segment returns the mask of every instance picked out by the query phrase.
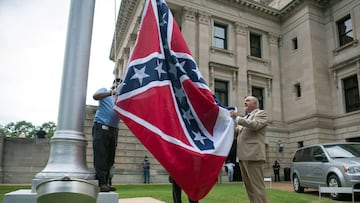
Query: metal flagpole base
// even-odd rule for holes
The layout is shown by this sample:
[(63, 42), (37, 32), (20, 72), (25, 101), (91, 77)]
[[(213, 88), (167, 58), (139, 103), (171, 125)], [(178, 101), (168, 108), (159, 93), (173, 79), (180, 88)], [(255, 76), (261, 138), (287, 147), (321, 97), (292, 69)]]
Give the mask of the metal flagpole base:
[(33, 180), (33, 191), (39, 183), (46, 180), (59, 178), (68, 177), (87, 180), (95, 180), (95, 173), (89, 170), (87, 166), (86, 159), (86, 149), (87, 141), (83, 133), (75, 131), (64, 130), (62, 131), (56, 131), (54, 136), (51, 140), (51, 146), (49, 158), (48, 162), (45, 168), (41, 172), (37, 174)]
[(56, 203), (61, 203), (65, 202), (70, 203), (96, 203), (97, 197), (98, 197), (99, 189), (97, 185), (90, 182), (79, 179), (75, 179), (68, 177), (64, 177), (62, 178), (45, 181), (39, 184), (36, 189), (37, 193), (37, 203), (50, 203), (48, 202)]

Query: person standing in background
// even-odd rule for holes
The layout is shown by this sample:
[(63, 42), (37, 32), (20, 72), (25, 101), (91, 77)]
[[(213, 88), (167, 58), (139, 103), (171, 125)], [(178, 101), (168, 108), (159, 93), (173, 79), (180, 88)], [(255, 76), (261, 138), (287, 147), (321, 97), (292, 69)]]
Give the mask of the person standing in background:
[(149, 163), (148, 158), (149, 157), (145, 156), (143, 162), (143, 172), (144, 184), (150, 184), (150, 161)]
[(227, 170), (226, 170), (228, 178), (228, 181), (231, 182), (233, 181), (233, 177), (235, 164), (231, 162), (230, 161), (229, 159), (226, 164), (225, 165), (225, 166)]
[(264, 181), (264, 164), (266, 159), (265, 146), (265, 133), (268, 120), (268, 114), (263, 110), (259, 110), (259, 102), (257, 98), (253, 96), (247, 96), (244, 101), (246, 116), (241, 118), (235, 110), (229, 113), (235, 120), (236, 125), (236, 130), (238, 134), (237, 141), (237, 156), (240, 162), (240, 165), (242, 176), (250, 203), (267, 203), (266, 187)]
[(26, 138), (26, 134), (24, 133), (25, 132), (20, 129), (18, 133), (18, 137), (21, 138)]
[(99, 101), (99, 105), (94, 118), (93, 123), (92, 133), (93, 139), (93, 143), (94, 165), (96, 178), (98, 181), (100, 192), (104, 192), (115, 191), (116, 189), (108, 184), (109, 179), (110, 175), (110, 170), (114, 163), (116, 149), (117, 145), (119, 118), (113, 109), (116, 99), (117, 94), (116, 91), (117, 86), (121, 83), (122, 79), (116, 78), (113, 82), (111, 89), (102, 88), (95, 92), (93, 96), (94, 99)]
[(44, 128), (40, 128), (38, 132), (36, 133), (37, 137), (38, 138), (42, 139), (43, 138), (47, 138), (48, 137), (47, 134), (43, 129)]
[(278, 161), (276, 159), (275, 162), (273, 166), (274, 176), (275, 182), (280, 182), (280, 174), (279, 176), (280, 170), (280, 165)]

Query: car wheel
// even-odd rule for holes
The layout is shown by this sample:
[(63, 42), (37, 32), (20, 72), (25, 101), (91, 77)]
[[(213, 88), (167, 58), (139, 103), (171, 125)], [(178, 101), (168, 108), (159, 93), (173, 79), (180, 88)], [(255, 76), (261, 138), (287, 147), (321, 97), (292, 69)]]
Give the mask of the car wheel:
[[(328, 183), (328, 187), (341, 187), (341, 184), (338, 177), (335, 175), (333, 174), (329, 176), (327, 183)], [(337, 193), (330, 193), (331, 198), (335, 200), (341, 200), (341, 199), (343, 196), (343, 194)]]
[(301, 188), (299, 177), (298, 179), (297, 175), (294, 175), (293, 180), (293, 185), (294, 191), (298, 193), (302, 193), (304, 192), (304, 188), (302, 186)]

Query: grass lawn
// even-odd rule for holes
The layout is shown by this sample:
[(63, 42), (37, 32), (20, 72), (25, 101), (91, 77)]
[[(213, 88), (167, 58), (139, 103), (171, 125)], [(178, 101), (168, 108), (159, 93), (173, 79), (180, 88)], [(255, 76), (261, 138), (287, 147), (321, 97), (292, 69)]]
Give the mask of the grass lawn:
[[(158, 184), (138, 185), (128, 184), (126, 185), (115, 185), (120, 198), (145, 197), (152, 197), (164, 201), (168, 203), (172, 203), (171, 184)], [(212, 190), (208, 194), (205, 198), (199, 201), (201, 203), (249, 203), (244, 186), (240, 184), (216, 184)], [(293, 192), (289, 192), (275, 189), (267, 189), (268, 201), (270, 203), (318, 203), (318, 193), (307, 193), (301, 194)], [(31, 186), (16, 186), (0, 185), (0, 203), (3, 203), (3, 198), (6, 193), (14, 191), (20, 189), (30, 189)], [(325, 196), (322, 199), (322, 203), (341, 203), (338, 201), (334, 201)], [(187, 197), (183, 192), (183, 202), (187, 203)]]
[[(152, 197), (164, 201), (168, 203), (172, 203), (171, 184), (155, 184), (153, 185), (117, 185), (117, 191), (119, 194), (119, 198), (144, 197)], [(201, 203), (249, 203), (244, 186), (240, 184), (216, 184), (212, 190), (208, 194), (205, 198), (199, 201)], [(318, 193), (305, 193), (303, 194), (273, 189), (267, 189), (268, 201), (270, 203), (318, 203)], [(323, 196), (322, 203), (340, 203)], [(184, 203), (188, 203), (187, 196), (183, 193), (182, 199)]]

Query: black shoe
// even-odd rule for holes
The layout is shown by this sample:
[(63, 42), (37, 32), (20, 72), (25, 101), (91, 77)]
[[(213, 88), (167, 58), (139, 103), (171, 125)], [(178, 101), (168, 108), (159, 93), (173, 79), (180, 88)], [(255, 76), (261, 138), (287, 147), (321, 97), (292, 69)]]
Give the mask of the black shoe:
[(116, 188), (109, 185), (107, 185), (110, 191), (116, 191)]
[(100, 192), (107, 192), (111, 191), (109, 186), (105, 184), (99, 186)]

